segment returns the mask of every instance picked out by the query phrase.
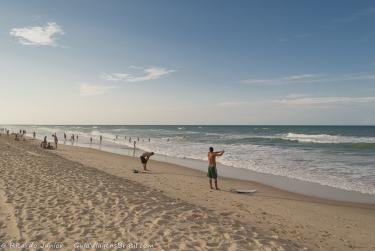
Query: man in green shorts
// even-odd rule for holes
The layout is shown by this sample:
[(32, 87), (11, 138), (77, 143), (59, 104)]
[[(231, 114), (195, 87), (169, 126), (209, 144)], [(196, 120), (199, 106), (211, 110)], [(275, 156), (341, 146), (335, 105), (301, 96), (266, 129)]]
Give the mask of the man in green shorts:
[(209, 178), (210, 188), (213, 189), (212, 183), (212, 179), (216, 180), (215, 181), (215, 186), (216, 190), (220, 190), (219, 189), (217, 185), (217, 176), (216, 161), (216, 157), (218, 156), (222, 156), (224, 153), (224, 151), (214, 152), (213, 146), (209, 148), (208, 157), (208, 171), (207, 175)]

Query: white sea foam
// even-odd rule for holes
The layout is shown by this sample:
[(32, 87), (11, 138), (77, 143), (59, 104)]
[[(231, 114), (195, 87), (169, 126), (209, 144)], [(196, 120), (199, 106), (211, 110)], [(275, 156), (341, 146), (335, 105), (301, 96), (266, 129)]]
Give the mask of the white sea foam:
[(281, 137), (284, 139), (289, 140), (294, 140), (300, 142), (320, 143), (325, 144), (333, 144), (352, 143), (369, 143), (374, 144), (375, 142), (375, 137), (360, 137), (342, 136), (338, 135), (318, 134), (306, 134), (288, 133), (285, 137)]
[[(61, 128), (44, 126), (37, 128), (38, 138), (45, 134), (49, 136), (56, 131), (60, 138), (65, 130), (68, 135), (79, 134), (79, 143), (88, 143), (90, 137), (94, 137), (94, 143), (98, 143), (99, 136), (103, 135), (103, 144), (113, 148), (133, 147), (133, 141), (137, 140), (137, 136), (145, 136), (135, 143), (137, 148), (176, 158), (188, 158), (206, 161), (208, 148), (212, 144), (217, 151), (223, 149), (227, 152), (217, 161), (225, 165), (237, 168), (243, 168), (263, 173), (278, 175), (321, 184), (333, 187), (365, 193), (375, 194), (375, 178), (373, 166), (374, 160), (369, 157), (365, 158), (359, 155), (343, 154), (339, 155), (328, 152), (323, 149), (307, 150), (295, 147), (291, 148), (279, 146), (231, 143), (215, 143), (214, 138), (209, 142), (193, 142), (180, 130), (173, 131), (161, 129), (146, 130), (142, 129), (127, 130), (127, 140), (118, 130), (98, 128), (76, 129), (72, 127)], [(254, 137), (277, 138), (288, 140), (295, 140), (299, 142), (330, 144), (335, 143), (375, 143), (375, 137), (356, 137), (322, 134), (307, 134), (289, 133), (285, 134), (265, 136), (255, 135)], [(211, 136), (227, 139), (242, 139), (244, 135), (235, 134), (201, 133), (204, 138)], [(148, 137), (151, 137), (151, 142), (148, 142)], [(114, 140), (117, 133), (119, 138)], [(132, 137), (132, 142), (127, 141)], [(28, 131), (32, 132), (31, 127)]]

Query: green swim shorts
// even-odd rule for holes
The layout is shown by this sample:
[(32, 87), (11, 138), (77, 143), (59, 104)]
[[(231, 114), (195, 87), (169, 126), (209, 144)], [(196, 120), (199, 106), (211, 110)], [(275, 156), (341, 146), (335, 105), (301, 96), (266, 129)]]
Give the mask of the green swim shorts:
[(209, 166), (208, 169), (207, 177), (209, 177), (211, 179), (217, 179), (217, 171), (216, 166), (212, 165), (214, 166)]

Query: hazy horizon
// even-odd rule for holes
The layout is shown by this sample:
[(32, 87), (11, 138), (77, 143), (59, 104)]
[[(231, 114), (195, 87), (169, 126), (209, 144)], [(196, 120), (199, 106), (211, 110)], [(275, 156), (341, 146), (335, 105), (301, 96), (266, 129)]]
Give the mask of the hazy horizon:
[(185, 2), (167, 1), (70, 1), (50, 2), (37, 0), (32, 2), (4, 1), (0, 10), (0, 49), (2, 53), (0, 61), (0, 105), (2, 109), (0, 124), (97, 125), (273, 125), (375, 125), (375, 30), (375, 3), (371, 1), (315, 1), (311, 2), (279, 1), (264, 2), (260, 1), (189, 1)]

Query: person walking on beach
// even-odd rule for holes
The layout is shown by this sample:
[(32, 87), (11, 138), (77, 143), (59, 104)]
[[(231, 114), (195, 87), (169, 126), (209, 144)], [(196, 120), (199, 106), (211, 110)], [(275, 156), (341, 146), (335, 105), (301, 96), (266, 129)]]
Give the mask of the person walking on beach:
[(64, 141), (66, 141), (67, 137), (65, 131), (64, 134)]
[(102, 142), (102, 135), (100, 135), (100, 145)]
[(144, 152), (140, 157), (141, 162), (143, 166), (144, 171), (148, 171), (148, 169), (146, 167), (148, 161), (151, 156), (154, 155), (154, 152)]
[(208, 157), (208, 171), (207, 175), (209, 178), (209, 180), (210, 188), (213, 189), (212, 183), (212, 179), (216, 180), (215, 181), (215, 186), (216, 190), (219, 190), (217, 183), (217, 174), (216, 161), (216, 157), (218, 156), (222, 156), (224, 153), (224, 151), (222, 151), (214, 152), (213, 146), (209, 148)]

